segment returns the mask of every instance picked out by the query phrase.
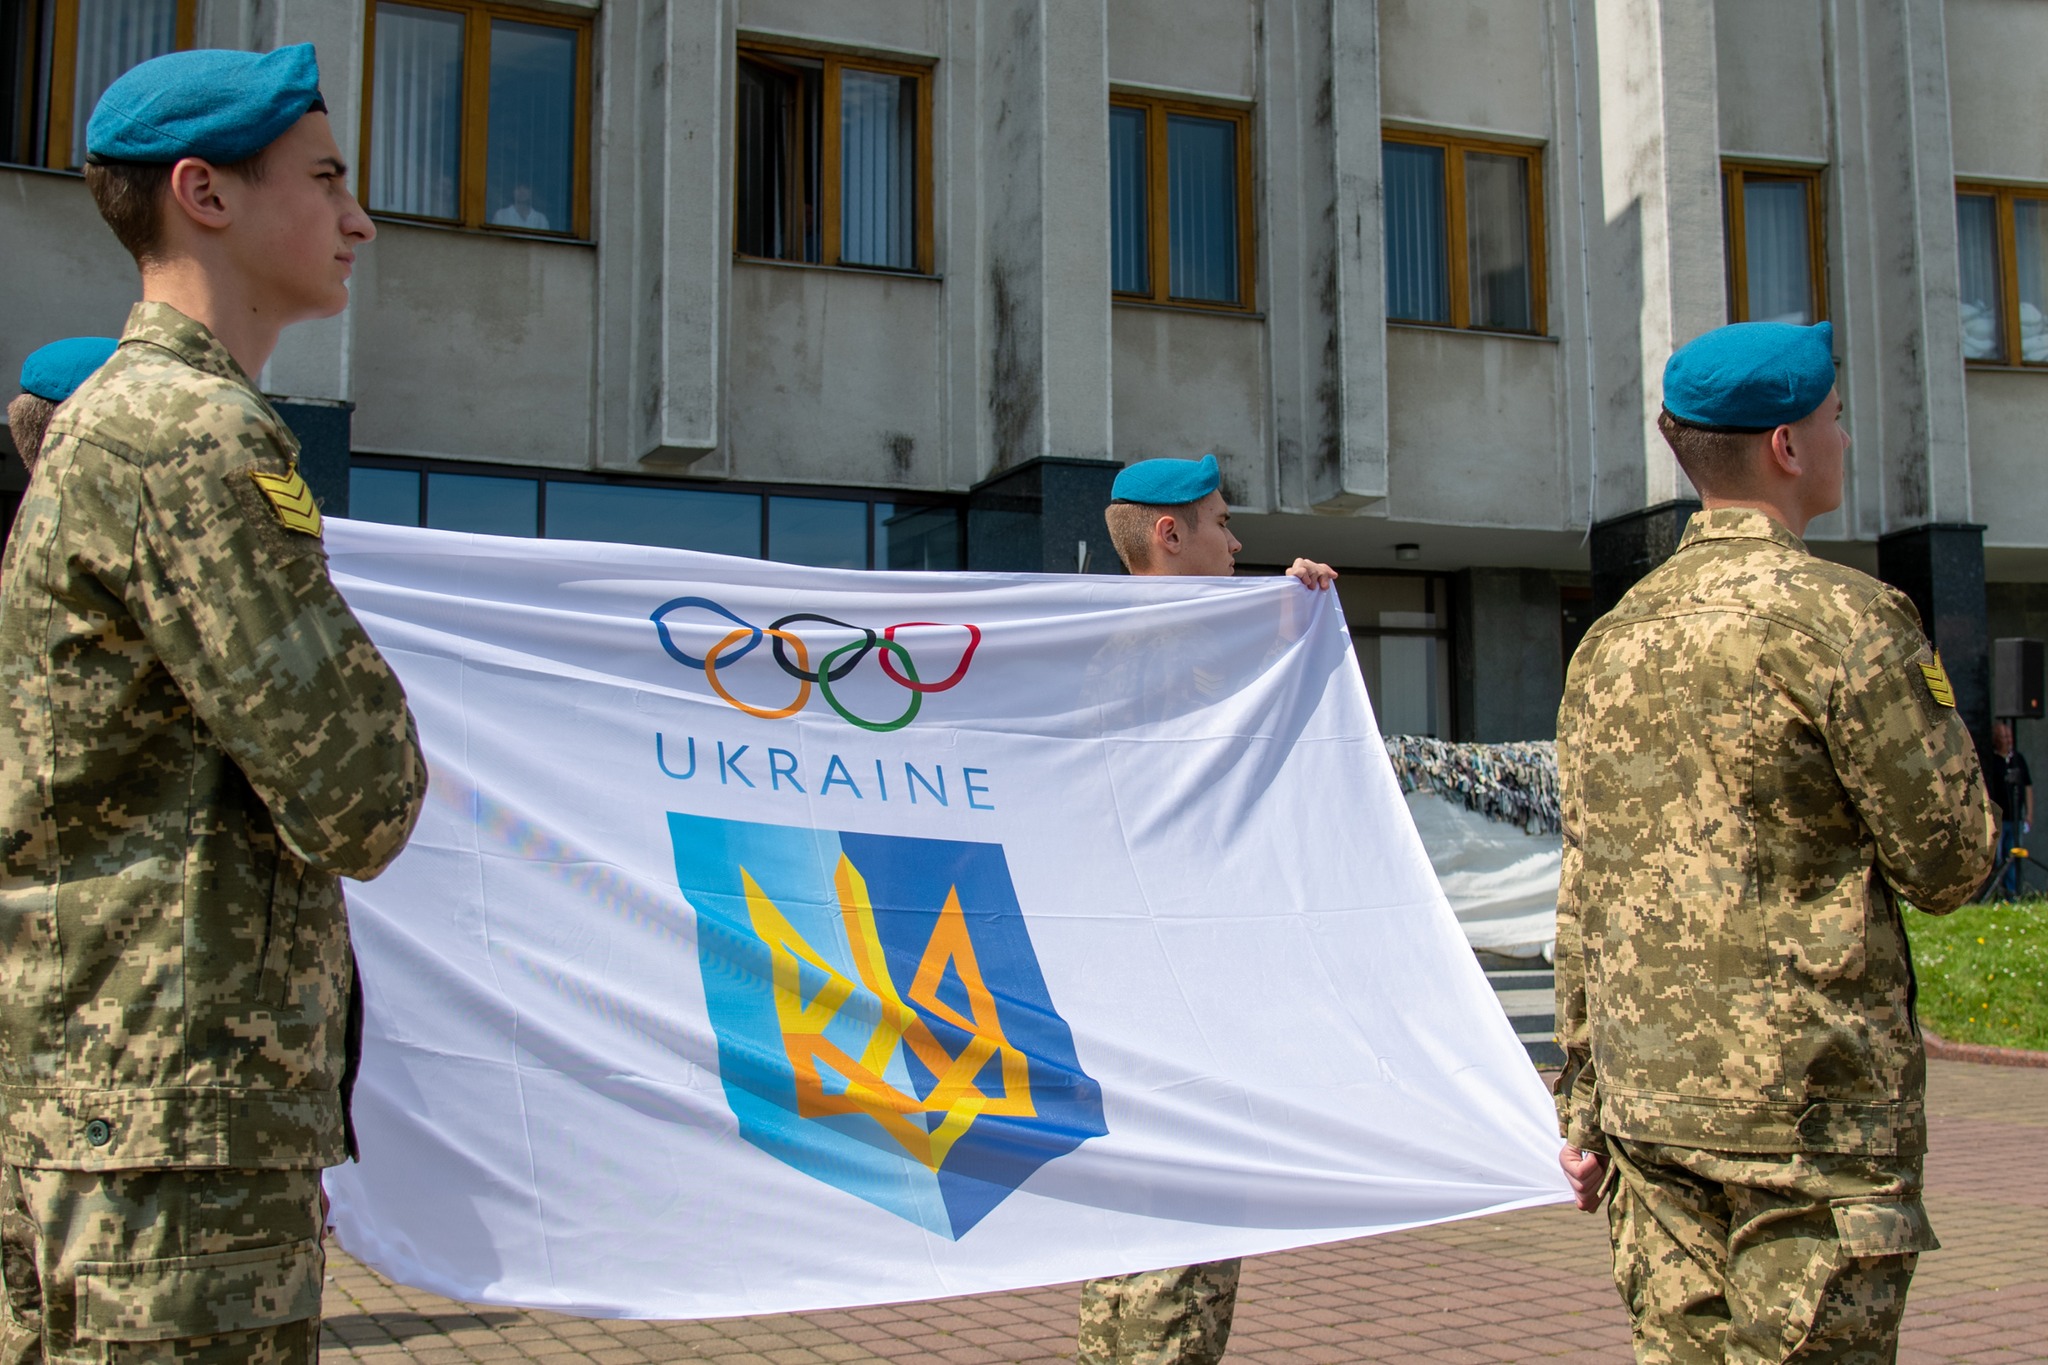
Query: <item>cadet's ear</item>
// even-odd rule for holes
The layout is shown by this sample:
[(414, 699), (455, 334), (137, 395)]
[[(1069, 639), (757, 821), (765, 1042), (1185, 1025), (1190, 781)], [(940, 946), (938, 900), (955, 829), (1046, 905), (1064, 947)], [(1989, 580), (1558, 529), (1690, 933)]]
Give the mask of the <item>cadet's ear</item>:
[(173, 166), (170, 178), (170, 195), (173, 205), (195, 224), (212, 229), (225, 228), (233, 216), (221, 194), (223, 175), (217, 168), (199, 158), (183, 158)]
[(1767, 472), (1782, 477), (1797, 477), (1802, 467), (1803, 457), (1796, 444), (1797, 438), (1791, 425), (1780, 425), (1769, 432), (1765, 458)]
[(1156, 518), (1151, 528), (1151, 541), (1155, 551), (1175, 556), (1182, 550), (1182, 536), (1178, 518), (1170, 514), (1164, 514)]

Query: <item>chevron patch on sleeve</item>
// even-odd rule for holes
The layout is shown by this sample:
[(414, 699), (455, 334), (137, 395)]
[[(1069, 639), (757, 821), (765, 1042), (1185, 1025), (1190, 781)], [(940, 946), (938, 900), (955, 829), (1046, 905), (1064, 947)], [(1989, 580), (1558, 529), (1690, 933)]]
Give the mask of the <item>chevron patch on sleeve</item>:
[(1922, 662), (1919, 666), (1924, 676), (1930, 693), (1936, 702), (1945, 707), (1953, 708), (1955, 704), (1952, 686), (1937, 652), (1931, 664)]
[(321, 535), (322, 523), (320, 510), (304, 480), (295, 468), (286, 474), (278, 475), (252, 470), (251, 476), (270, 503), (280, 523), (287, 529), (317, 537)]

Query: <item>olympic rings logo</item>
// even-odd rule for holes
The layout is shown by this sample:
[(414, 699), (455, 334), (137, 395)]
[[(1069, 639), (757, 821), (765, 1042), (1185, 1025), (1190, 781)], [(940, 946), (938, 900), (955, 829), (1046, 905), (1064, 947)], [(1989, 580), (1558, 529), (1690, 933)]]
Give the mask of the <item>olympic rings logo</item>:
[[(916, 718), (926, 695), (948, 691), (964, 680), (983, 635), (978, 625), (904, 621), (878, 631), (814, 613), (798, 612), (783, 616), (763, 627), (747, 622), (716, 601), (700, 596), (683, 596), (662, 604), (651, 616), (664, 651), (677, 662), (705, 674), (712, 692), (737, 710), (762, 719), (784, 719), (800, 713), (810, 701), (813, 688), (843, 720), (866, 731), (886, 733), (904, 728)], [(732, 695), (719, 676), (720, 667), (733, 665), (765, 642), (783, 673), (797, 684), (794, 699), (782, 706), (758, 706)], [(909, 701), (900, 714), (888, 720), (869, 719), (853, 712), (833, 689), (846, 680), (871, 654), (876, 655), (881, 673), (908, 693)], [(953, 671), (940, 681), (923, 681), (909, 648), (897, 638), (899, 632), (920, 628), (965, 629), (969, 639)], [(667, 617), (685, 609), (703, 610), (730, 623), (733, 628), (697, 658), (676, 643)], [(793, 627), (806, 623), (852, 632), (858, 637), (827, 648), (813, 668), (810, 645)]]

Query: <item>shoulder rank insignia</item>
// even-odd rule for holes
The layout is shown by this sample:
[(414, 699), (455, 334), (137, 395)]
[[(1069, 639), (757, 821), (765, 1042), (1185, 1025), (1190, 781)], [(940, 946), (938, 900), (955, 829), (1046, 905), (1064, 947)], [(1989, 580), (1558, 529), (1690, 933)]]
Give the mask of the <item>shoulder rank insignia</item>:
[(318, 537), (322, 528), (321, 512), (307, 485), (295, 468), (280, 476), (252, 469), (251, 476), (270, 503), (279, 521), (286, 529)]
[(1933, 700), (1940, 705), (1953, 709), (1955, 705), (1954, 695), (1950, 681), (1942, 665), (1938, 651), (1933, 654), (1933, 662), (1919, 664)]

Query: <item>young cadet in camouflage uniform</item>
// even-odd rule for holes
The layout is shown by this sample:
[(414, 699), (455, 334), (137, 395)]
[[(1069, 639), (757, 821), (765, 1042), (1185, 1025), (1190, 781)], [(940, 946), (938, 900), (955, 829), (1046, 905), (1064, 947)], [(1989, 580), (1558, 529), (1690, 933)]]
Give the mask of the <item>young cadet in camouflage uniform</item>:
[[(1084, 1284), (1081, 1297), (1077, 1365), (1214, 1365), (1224, 1357), (1233, 1316), (1242, 1261), (1235, 1259), (1093, 1279)], [(1112, 542), (1127, 570), (1134, 575), (1185, 576), (1232, 576), (1240, 543), (1228, 532), (1229, 508), (1220, 491), (1220, 469), (1213, 453), (1197, 461), (1154, 459), (1133, 464), (1117, 475), (1106, 517)], [(1328, 590), (1337, 576), (1328, 566), (1298, 558), (1287, 572), (1313, 590)]]
[(1558, 727), (1565, 848), (1557, 927), (1557, 1010), (1566, 1059), (1555, 1093), (1566, 1145), (1560, 1158), (1585, 1210), (1607, 1193), (1616, 1278), (1641, 1362), (1891, 1362), (1916, 1255), (1937, 1245), (1922, 1204), (1925, 1071), (1901, 901), (1938, 914), (1960, 905), (1987, 876), (1994, 824), (1971, 741), (1908, 599), (1860, 572), (1810, 556), (1800, 538), (1810, 520), (1840, 505), (1846, 436), (1839, 424), (1830, 327), (1755, 323), (1718, 329), (1676, 352), (1667, 368), (1661, 429), (1704, 500), (1677, 549), (1589, 631), (1571, 662)]
[(34, 472), (48, 425), (56, 410), (117, 348), (115, 338), (75, 337), (48, 344), (31, 353), (24, 361), (20, 373), (21, 393), (8, 404), (7, 415), (9, 434), (19, 458), (30, 474)]
[(353, 249), (373, 232), (351, 196), (319, 96), (310, 46), (269, 53), (185, 52), (140, 65), (110, 86), (88, 125), (88, 184), (102, 213), (141, 266), (143, 295), (112, 358), (56, 413), (8, 545), (0, 601), (0, 943), (0, 1361), (313, 1361), (323, 1274), (319, 1172), (350, 1150), (345, 1106), (358, 1001), (339, 876), (373, 877), (399, 852), (416, 820), (426, 781), (403, 691), (328, 579), (317, 509), (295, 469), (297, 442), (253, 383), (284, 325), (341, 311)]

